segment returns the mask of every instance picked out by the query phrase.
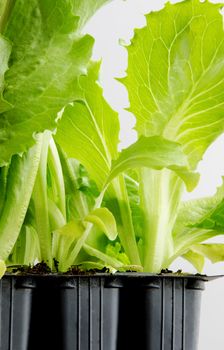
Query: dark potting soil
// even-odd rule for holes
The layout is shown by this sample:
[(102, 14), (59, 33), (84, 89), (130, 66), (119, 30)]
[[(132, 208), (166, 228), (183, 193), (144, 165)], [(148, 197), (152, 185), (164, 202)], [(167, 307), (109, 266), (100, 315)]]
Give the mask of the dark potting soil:
[(33, 266), (18, 266), (14, 268), (12, 268), (11, 272), (17, 274), (39, 274), (37, 275), (47, 274), (51, 273), (51, 270), (46, 263), (42, 262), (39, 263)]
[[(10, 268), (7, 272), (18, 275), (53, 275), (57, 274), (58, 275), (81, 276), (88, 276), (98, 274), (111, 274), (110, 270), (105, 267), (101, 269), (96, 269), (98, 268), (93, 269), (85, 270), (80, 265), (72, 266), (67, 272), (63, 273), (58, 271), (58, 262), (54, 258), (54, 267), (53, 272), (45, 262), (40, 262), (33, 266), (18, 266)], [(181, 277), (189, 276), (189, 273), (185, 272), (181, 270), (174, 271), (169, 269), (162, 269), (158, 276), (164, 275), (171, 276), (183, 276)], [(117, 271), (116, 273), (117, 275), (125, 273), (136, 273), (136, 271), (129, 270), (127, 271)], [(206, 277), (206, 275), (200, 274), (195, 274), (195, 276), (201, 276)]]
[[(47, 275), (51, 274), (58, 273), (62, 274), (58, 270), (58, 263), (55, 259), (54, 262), (54, 271), (51, 270), (48, 265), (44, 262), (37, 263), (36, 265), (32, 266), (19, 266), (12, 268), (9, 272), (13, 273), (14, 274), (20, 274), (25, 275), (29, 274), (34, 275)], [(67, 272), (63, 273), (63, 275), (75, 275), (73, 276), (82, 275), (93, 275), (99, 273), (110, 273), (109, 269), (105, 267), (102, 269), (95, 269), (83, 270), (81, 267), (77, 266), (72, 266)]]

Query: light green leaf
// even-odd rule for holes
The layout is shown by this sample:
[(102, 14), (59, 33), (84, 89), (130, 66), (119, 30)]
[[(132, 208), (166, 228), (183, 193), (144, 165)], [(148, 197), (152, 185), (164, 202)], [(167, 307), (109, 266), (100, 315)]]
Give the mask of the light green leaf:
[(55, 234), (53, 235), (58, 235), (64, 237), (70, 237), (71, 241), (72, 240), (79, 238), (82, 234), (84, 229), (84, 227), (80, 220), (76, 220), (78, 221), (72, 221), (63, 226), (64, 227), (59, 228), (53, 232)]
[(117, 236), (117, 231), (116, 222), (114, 217), (112, 213), (106, 208), (97, 208), (91, 212), (86, 216), (84, 220), (88, 222), (92, 223), (98, 226), (107, 236), (110, 240), (115, 240)]
[(159, 170), (166, 168), (177, 171), (180, 176), (183, 174), (185, 180), (191, 189), (192, 185), (192, 176), (188, 177), (187, 175), (188, 165), (187, 159), (185, 155), (182, 151), (180, 145), (174, 142), (167, 140), (160, 136), (156, 136), (148, 137), (141, 136), (138, 141), (133, 144), (121, 152), (118, 159), (113, 162), (111, 172), (108, 179), (108, 183), (115, 177), (120, 173), (125, 171), (131, 168), (136, 168), (147, 167)]
[(137, 118), (136, 128), (139, 134), (147, 136), (162, 135), (166, 138), (181, 144), (189, 160), (190, 166), (194, 169), (207, 148), (224, 130), (224, 42), (223, 19), (219, 11), (222, 4), (214, 4), (207, 1), (189, 0), (173, 4), (167, 3), (162, 11), (149, 13), (146, 17), (147, 24), (144, 28), (136, 30), (131, 44), (128, 48), (129, 58), (128, 62), (127, 77), (122, 80), (129, 91), (130, 105), (130, 110)]
[(108, 265), (116, 269), (118, 269), (122, 267), (123, 265), (123, 263), (114, 257), (112, 257), (109, 255), (102, 252), (97, 249), (94, 248), (87, 244), (84, 244), (84, 250), (91, 256), (93, 256), (99, 259), (99, 260), (104, 262), (104, 264)]
[[(85, 167), (91, 179), (93, 179), (98, 187), (99, 191), (105, 190), (104, 186), (110, 171), (112, 159), (116, 159), (118, 154), (117, 147), (119, 140), (119, 125), (118, 114), (111, 109), (103, 97), (102, 90), (97, 82), (99, 70), (99, 64), (95, 63), (90, 66), (88, 76), (82, 76), (79, 80), (82, 97), (79, 101), (75, 101), (73, 105), (66, 108), (59, 123), (55, 137), (56, 141), (67, 154), (69, 157), (78, 159)], [(122, 175), (108, 187), (106, 195), (110, 202), (109, 208), (114, 215), (115, 211), (119, 216), (119, 222), (118, 233), (125, 251), (128, 255), (132, 264), (140, 265), (140, 260), (138, 254), (133, 225), (131, 219), (131, 213), (124, 180)], [(83, 242), (79, 244), (79, 248), (82, 246)], [(129, 231), (129, 236), (125, 233)], [(75, 253), (77, 255), (78, 248)]]
[(106, 254), (110, 256), (115, 258), (120, 261), (125, 265), (130, 265), (130, 262), (126, 254), (124, 253), (122, 248), (120, 242), (116, 241), (115, 244), (113, 244), (110, 242), (106, 247)]
[(19, 236), (7, 261), (7, 266), (10, 265), (10, 266), (17, 265), (33, 265), (36, 260), (40, 261), (40, 253), (38, 237), (36, 230), (30, 225), (23, 225), (23, 226), (20, 232)]
[(216, 243), (214, 244), (199, 244), (192, 247), (192, 251), (196, 253), (200, 254), (206, 258), (208, 258), (213, 263), (221, 262), (224, 261), (224, 244), (220, 243)]
[(191, 200), (183, 202), (181, 204), (176, 221), (173, 231), (173, 235), (176, 236), (181, 235), (181, 232), (185, 230), (188, 226), (189, 229), (192, 228), (213, 229), (217, 231), (224, 231), (224, 216), (221, 215), (224, 209), (224, 182), (217, 190), (216, 194), (214, 196)]
[(6, 266), (4, 261), (2, 260), (0, 260), (0, 280), (2, 278), (6, 271)]
[[(33, 134), (48, 129), (53, 130), (56, 126), (55, 120), (59, 111), (68, 103), (74, 100), (77, 95), (77, 78), (86, 72), (86, 66), (91, 55), (93, 40), (89, 35), (81, 36), (76, 35), (78, 28), (78, 18), (73, 14), (71, 2), (67, 0), (62, 1), (30, 0), (17, 0), (3, 33), (6, 39), (12, 42), (12, 50), (9, 63), (9, 68), (5, 75), (5, 88), (2, 97), (13, 107), (0, 116), (0, 165), (6, 164), (13, 154), (23, 152), (34, 143)], [(1, 52), (1, 62), (6, 54)]]
[(68, 106), (65, 110), (58, 126), (58, 130), (55, 138), (65, 152), (67, 153), (68, 157), (72, 157), (78, 159), (86, 168), (90, 176), (96, 183), (101, 190), (109, 173), (112, 159), (117, 157), (117, 150), (119, 127), (118, 115), (109, 106), (103, 98), (101, 88), (96, 81), (98, 77), (99, 64), (94, 64), (90, 67), (88, 77), (82, 76), (79, 80), (82, 97), (80, 101), (74, 102), (73, 106)]
[(0, 200), (0, 218), (3, 210), (6, 198), (7, 190), (7, 178), (9, 167), (10, 166), (6, 166), (4, 167), (0, 167)]
[(127, 190), (128, 195), (128, 199), (130, 204), (132, 219), (136, 238), (137, 237), (142, 237), (142, 233), (144, 222), (144, 214), (139, 205), (140, 203), (139, 188), (139, 184), (137, 180), (137, 177), (135, 173), (133, 175), (133, 171), (129, 171), (129, 175), (125, 175), (125, 182)]
[(205, 261), (205, 257), (193, 250), (189, 250), (189, 251), (182, 255), (182, 257), (188, 261), (195, 267), (197, 271), (201, 273), (203, 269)]
[(175, 250), (175, 254), (180, 254), (194, 245), (224, 233), (224, 217), (223, 213), (224, 207), (224, 184), (222, 184), (217, 190), (216, 194), (214, 196), (191, 200), (182, 203), (180, 207), (176, 221), (173, 230), (173, 235)]
[(92, 15), (94, 13), (103, 5), (112, 0), (71, 0), (71, 1), (73, 5), (73, 11), (76, 15), (80, 16), (79, 25), (80, 29), (84, 28), (83, 27)]
[(213, 238), (221, 234), (219, 233), (221, 232), (214, 230), (210, 229), (196, 228), (186, 228), (181, 231), (181, 233), (174, 237), (173, 236), (174, 246), (174, 254), (171, 258), (171, 260), (173, 260), (184, 253), (186, 250), (191, 249), (194, 245), (202, 242), (207, 240), (208, 239)]
[(59, 154), (63, 172), (63, 177), (65, 185), (66, 198), (66, 202), (67, 218), (70, 221), (74, 219), (83, 219), (89, 212), (93, 208), (95, 198), (99, 195), (98, 191), (95, 191), (96, 187), (95, 182), (93, 185), (93, 181), (90, 181), (87, 172), (84, 168), (78, 161), (74, 159), (68, 158), (65, 152), (58, 146)]
[(3, 208), (0, 219), (0, 256), (3, 260), (7, 259), (17, 239), (23, 223), (31, 197), (38, 168), (40, 159), (42, 140), (41, 135), (39, 136), (37, 144), (31, 148), (28, 152), (21, 157), (17, 155), (13, 156), (7, 175), (7, 180), (6, 195)]
[(1, 34), (4, 30), (7, 24), (7, 22), (10, 16), (16, 0), (0, 0), (0, 32)]
[[(5, 86), (4, 75), (8, 68), (8, 62), (11, 51), (11, 46), (10, 42), (0, 35), (0, 113), (1, 113), (11, 108), (12, 107), (3, 97), (3, 91)], [(3, 136), (4, 139), (4, 130), (1, 130), (0, 128), (0, 141)]]
[(53, 231), (52, 242), (52, 252), (53, 258), (55, 258), (58, 262), (59, 271), (66, 271), (70, 267), (72, 263), (67, 265), (66, 263), (66, 268), (64, 268), (64, 264), (65, 264), (69, 255), (69, 253), (73, 248), (77, 241), (82, 235), (85, 229), (85, 228), (81, 221), (79, 220), (73, 220), (62, 227), (57, 229)]

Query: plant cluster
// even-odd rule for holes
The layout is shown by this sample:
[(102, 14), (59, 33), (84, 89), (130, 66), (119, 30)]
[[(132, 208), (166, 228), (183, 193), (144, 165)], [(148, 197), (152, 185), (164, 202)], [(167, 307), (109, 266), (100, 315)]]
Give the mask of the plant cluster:
[(126, 47), (128, 54), (127, 76), (120, 80), (128, 90), (130, 102), (129, 111), (135, 115), (138, 141), (118, 153), (119, 135), (119, 118), (105, 100), (98, 80), (100, 64), (90, 60), (94, 41), (91, 36), (82, 34), (82, 29), (86, 22), (106, 0), (0, 0), (0, 247), (1, 271), (3, 275), (6, 266), (32, 265), (43, 260), (54, 271), (56, 260), (59, 272), (65, 272), (74, 264), (86, 269), (109, 267), (111, 271), (130, 270), (157, 273), (168, 267), (179, 255), (191, 262), (201, 272), (206, 257), (215, 262), (224, 260), (224, 244), (207, 244), (205, 240), (224, 233), (224, 184), (213, 197), (181, 202), (184, 187), (191, 192), (197, 185), (199, 178), (196, 168), (207, 148), (224, 130), (224, 42), (223, 21), (219, 5), (197, 0), (188, 0), (172, 5), (168, 2), (161, 11), (148, 13), (145, 27), (135, 31), (131, 44)]

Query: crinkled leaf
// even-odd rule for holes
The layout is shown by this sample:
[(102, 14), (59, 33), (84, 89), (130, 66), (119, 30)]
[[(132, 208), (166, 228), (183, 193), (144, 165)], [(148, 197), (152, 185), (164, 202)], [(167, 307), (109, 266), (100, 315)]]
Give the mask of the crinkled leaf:
[(195, 267), (198, 272), (202, 272), (204, 266), (205, 260), (204, 256), (192, 250), (189, 250), (188, 252), (181, 256), (188, 261)]
[(214, 206), (213, 210), (208, 214), (204, 217), (203, 217), (201, 221), (194, 224), (194, 227), (202, 228), (207, 229), (212, 229), (218, 231), (220, 231), (220, 233), (224, 233), (224, 199), (222, 199), (222, 200), (216, 207)]
[(101, 189), (109, 173), (112, 159), (117, 157), (117, 149), (119, 129), (119, 123), (117, 113), (113, 111), (103, 98), (101, 88), (96, 81), (98, 76), (99, 65), (95, 64), (90, 67), (89, 72), (87, 77), (84, 76), (80, 77), (79, 82), (81, 89), (82, 98), (73, 104), (73, 106), (69, 105), (65, 110), (59, 123), (57, 133), (55, 137), (57, 141), (67, 154), (70, 157), (76, 158), (84, 165), (92, 179), (96, 182), (97, 186)]
[(71, 1), (73, 5), (73, 13), (81, 17), (80, 18), (79, 25), (80, 29), (85, 25), (88, 20), (92, 15), (95, 12), (103, 5), (112, 0), (71, 0)]
[(116, 222), (114, 217), (112, 213), (106, 208), (97, 208), (91, 212), (85, 217), (85, 221), (91, 222), (92, 223), (98, 226), (107, 236), (110, 240), (115, 240), (117, 236), (117, 231)]
[(224, 231), (224, 215), (222, 214), (224, 209), (224, 182), (217, 190), (216, 194), (214, 196), (191, 200), (182, 203), (178, 213), (178, 216), (174, 228), (173, 232), (174, 236), (179, 234), (188, 227), (191, 228), (195, 227), (205, 229), (212, 229), (217, 230)]
[(224, 244), (220, 243), (211, 244), (213, 243), (209, 244), (199, 244), (192, 247), (192, 251), (196, 253), (200, 254), (206, 258), (208, 258), (213, 263), (220, 262), (224, 261)]
[(129, 58), (128, 62), (127, 77), (122, 80), (129, 91), (130, 105), (130, 110), (137, 118), (137, 132), (146, 136), (159, 135), (182, 144), (184, 151), (188, 156), (191, 167), (195, 168), (207, 148), (224, 130), (224, 42), (223, 19), (220, 13), (221, 4), (213, 4), (207, 1), (189, 0), (174, 4), (167, 3), (161, 11), (149, 13), (146, 17), (146, 27), (136, 30), (131, 44), (128, 48)]
[(148, 137), (141, 136), (138, 141), (122, 151), (119, 156), (117, 160), (112, 163), (112, 168), (108, 179), (108, 183), (115, 177), (120, 173), (125, 171), (130, 168), (134, 168), (147, 167), (159, 170), (166, 168), (177, 171), (180, 176), (184, 173), (184, 179), (191, 190), (194, 185), (192, 182), (192, 176), (187, 177), (188, 164), (187, 159), (184, 153), (183, 153), (180, 145), (174, 142), (167, 140), (160, 136), (156, 136)]
[[(117, 159), (117, 147), (119, 139), (119, 122), (117, 113), (111, 109), (103, 97), (102, 90), (96, 81), (98, 77), (99, 68), (99, 64), (91, 64), (87, 78), (82, 76), (79, 80), (82, 96), (79, 101), (75, 101), (73, 105), (66, 108), (59, 123), (56, 136), (56, 140), (69, 157), (73, 157), (79, 160), (85, 167), (91, 179), (95, 181), (99, 191), (106, 190), (105, 183), (110, 171), (112, 159)], [(131, 264), (140, 264), (131, 217), (129, 204), (127, 201), (127, 195), (123, 177), (121, 177), (107, 189), (106, 197), (111, 199), (109, 207), (113, 214), (118, 213), (119, 219), (118, 226), (119, 235), (126, 252), (130, 257)], [(129, 233), (127, 237), (126, 231)]]
[(217, 231), (208, 229), (196, 228), (184, 228), (177, 236), (173, 237), (174, 247), (174, 253), (170, 260), (173, 260), (183, 254), (188, 250), (192, 248), (195, 245), (203, 242), (207, 240), (208, 239), (213, 238), (221, 234), (219, 233), (221, 232)]
[(115, 258), (120, 261), (125, 265), (130, 265), (130, 261), (127, 256), (123, 251), (120, 243), (118, 242), (117, 241), (114, 245), (110, 244), (107, 245), (106, 250), (106, 254), (110, 256)]
[(59, 111), (68, 103), (74, 100), (77, 95), (76, 83), (79, 76), (84, 73), (91, 54), (93, 39), (89, 36), (80, 36), (74, 35), (78, 29), (78, 18), (73, 14), (71, 2), (67, 0), (63, 1), (29, 0), (17, 0), (11, 14), (3, 34), (12, 44), (12, 50), (9, 63), (9, 69), (5, 75), (5, 88), (2, 97), (14, 107), (3, 113), (0, 118), (0, 165), (7, 163), (13, 154), (23, 152), (34, 143), (33, 134), (48, 129), (53, 130), (56, 126), (55, 120)]

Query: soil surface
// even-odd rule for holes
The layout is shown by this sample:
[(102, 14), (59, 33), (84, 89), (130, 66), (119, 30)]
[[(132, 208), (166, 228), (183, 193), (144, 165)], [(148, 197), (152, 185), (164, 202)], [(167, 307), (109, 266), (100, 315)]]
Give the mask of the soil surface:
[[(8, 273), (27, 275), (27, 274), (38, 275), (60, 274), (61, 275), (75, 275), (73, 276), (82, 275), (90, 275), (106, 273), (110, 274), (111, 273), (109, 269), (105, 267), (106, 268), (100, 269), (93, 269), (85, 270), (80, 266), (74, 266), (70, 268), (67, 272), (63, 273), (59, 272), (58, 269), (58, 263), (55, 259), (54, 262), (54, 270), (52, 271), (45, 262), (41, 262), (32, 267), (30, 266), (19, 266), (13, 267), (7, 271), (10, 272)], [(184, 276), (188, 276), (189, 274), (182, 271), (183, 270), (173, 271), (168, 269), (164, 269), (157, 275), (169, 275)], [(137, 271), (132, 271), (128, 270), (130, 271), (125, 271), (128, 273), (134, 273)], [(195, 276), (207, 276), (205, 275), (199, 274), (195, 274)], [(117, 271), (116, 274), (125, 273), (125, 272), (121, 272)]]
[[(35, 274), (42, 275), (56, 273), (58, 273), (58, 262), (54, 260), (54, 271), (51, 271), (51, 270), (45, 262), (41, 262), (32, 267), (30, 266), (18, 266), (14, 268), (12, 268), (10, 272), (17, 274), (32, 274), (37, 275)], [(110, 273), (110, 270), (107, 268), (99, 269), (95, 269), (83, 270), (81, 267), (77, 266), (73, 266), (65, 273), (62, 274), (65, 275), (90, 275), (98, 273)]]

